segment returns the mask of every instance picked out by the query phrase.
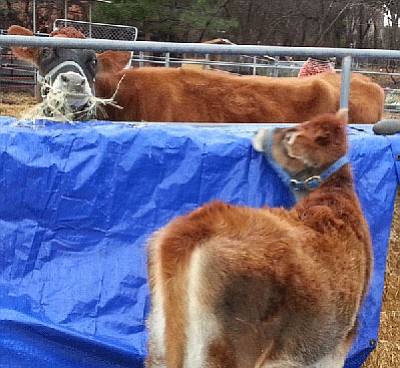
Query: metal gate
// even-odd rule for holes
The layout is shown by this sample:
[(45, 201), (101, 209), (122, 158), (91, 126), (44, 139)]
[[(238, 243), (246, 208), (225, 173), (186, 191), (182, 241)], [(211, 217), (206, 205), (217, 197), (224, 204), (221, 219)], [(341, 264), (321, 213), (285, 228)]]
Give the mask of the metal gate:
[[(28, 92), (34, 94), (36, 83), (36, 68), (28, 63), (19, 60), (11, 53), (11, 49), (8, 47), (4, 47), (0, 45), (0, 93), (7, 92), (21, 92), (19, 91)], [(0, 30), (0, 37), (7, 34), (7, 30)]]
[(132, 26), (118, 25), (102, 23), (96, 23), (70, 20), (66, 19), (55, 19), (53, 26), (53, 30), (59, 29), (65, 27), (73, 27), (77, 29), (83, 33), (86, 37), (91, 38), (101, 39), (122, 40), (135, 41), (137, 40), (138, 32), (137, 28)]

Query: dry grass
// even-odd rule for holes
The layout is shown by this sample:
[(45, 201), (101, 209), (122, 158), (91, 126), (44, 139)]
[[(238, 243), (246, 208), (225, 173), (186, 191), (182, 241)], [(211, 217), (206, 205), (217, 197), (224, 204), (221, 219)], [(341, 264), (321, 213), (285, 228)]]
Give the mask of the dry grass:
[[(377, 347), (363, 366), (365, 368), (396, 368), (400, 367), (400, 189), (397, 194), (395, 210), (390, 240), (385, 281), (385, 285), (381, 315), (381, 322), (379, 332), (379, 342)], [(19, 118), (36, 103), (35, 99), (29, 95), (3, 94), (0, 98), (0, 115), (4, 115), (13, 116)], [(393, 116), (384, 116), (388, 118)], [(400, 117), (396, 115), (392, 117)]]
[(383, 303), (381, 313), (381, 322), (379, 330), (379, 336), (378, 345), (374, 352), (369, 357), (363, 367), (366, 368), (398, 368), (400, 365), (400, 190), (398, 190), (395, 206), (394, 216), (389, 245), (389, 249), (385, 279), (385, 284), (383, 298)]
[(2, 92), (0, 95), (0, 116), (10, 116), (18, 118), (22, 117), (23, 114), (31, 108), (37, 103), (36, 99), (30, 94), (18, 93), (6, 93)]
[[(73, 121), (75, 114), (68, 105), (64, 104), (67, 94), (61, 91), (57, 91), (48, 95), (48, 98), (41, 102), (39, 102), (32, 96), (25, 94), (4, 94), (0, 99), (0, 116), (3, 115), (15, 117), (22, 120), (29, 120), (40, 119), (48, 115), (43, 112), (45, 111), (52, 113), (50, 120), (64, 122)], [(83, 111), (80, 115), (83, 120), (86, 120), (93, 117), (96, 110), (97, 101), (104, 101), (103, 104), (111, 103), (112, 99), (100, 99), (93, 96), (88, 101), (88, 108)]]
[[(23, 120), (30, 120), (39, 119), (47, 117), (53, 121), (66, 122), (71, 122), (77, 120), (87, 120), (95, 118), (97, 111), (102, 116), (106, 117), (105, 106), (112, 106), (118, 109), (123, 109), (114, 100), (124, 76), (122, 76), (116, 87), (115, 93), (109, 98), (102, 98), (91, 95), (67, 92), (54, 88), (49, 84), (44, 84), (48, 92), (43, 101), (39, 102), (31, 96), (24, 94), (7, 94), (3, 93), (0, 98), (0, 115), (14, 116)], [(68, 103), (68, 98), (84, 99), (85, 103), (85, 107), (79, 111), (75, 111)]]

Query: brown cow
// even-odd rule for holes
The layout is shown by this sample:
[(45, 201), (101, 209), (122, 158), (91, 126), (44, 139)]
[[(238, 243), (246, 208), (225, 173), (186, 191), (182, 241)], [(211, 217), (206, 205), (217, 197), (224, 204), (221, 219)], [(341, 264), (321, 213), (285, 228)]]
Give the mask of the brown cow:
[[(234, 206), (215, 201), (173, 221), (153, 235), (149, 243), (149, 279), (152, 301), (148, 325), (150, 331), (149, 352), (146, 362), (146, 368), (311, 368), (342, 368), (357, 328), (357, 317), (368, 287), (372, 270), (372, 251), (369, 230), (354, 189), (351, 171), (346, 155), (347, 147), (345, 113), (324, 114), (293, 128), (277, 129), (270, 134), (270, 158), (298, 183), (309, 183), (308, 177), (320, 176), (324, 179), (317, 188), (308, 193), (306, 184), (303, 191), (304, 196), (292, 210), (266, 208), (256, 209)], [(254, 148), (264, 148), (265, 129), (255, 137)]]
[[(299, 122), (307, 120), (320, 113), (337, 111), (339, 107), (341, 75), (326, 73), (306, 78), (277, 78), (254, 76), (239, 76), (213, 71), (200, 71), (176, 68), (147, 68), (133, 69), (116, 74), (104, 73), (96, 75), (96, 92), (98, 96), (108, 98), (112, 96), (119, 81), (124, 77), (116, 95), (116, 103), (124, 107), (123, 111), (112, 108), (107, 109), (109, 119), (114, 120), (167, 122), (223, 122), (227, 123), (278, 122)], [(382, 88), (367, 77), (354, 74), (351, 79), (351, 89), (349, 107), (349, 119), (351, 123), (362, 123), (366, 124), (378, 122), (382, 115), (384, 103), (384, 92)]]
[[(79, 74), (78, 66), (73, 66), (74, 74), (63, 73), (56, 84), (58, 88), (76, 93), (77, 84), (84, 82), (85, 74), (89, 85), (95, 79), (95, 92), (97, 97), (110, 98), (115, 95), (115, 101), (123, 110), (110, 106), (106, 108), (107, 115), (98, 117), (119, 121), (188, 122), (219, 122), (232, 123), (273, 122), (299, 122), (307, 120), (319, 113), (334, 112), (339, 108), (341, 75), (333, 74), (322, 74), (305, 78), (275, 78), (255, 76), (239, 76), (213, 71), (199, 71), (176, 68), (140, 68), (118, 71), (122, 64), (114, 65), (121, 57), (121, 52), (109, 51), (97, 56), (97, 71), (95, 77), (91, 71)], [(384, 104), (384, 93), (382, 88), (368, 78), (354, 74), (351, 79), (351, 88), (349, 110), (349, 119), (351, 123), (374, 123), (380, 120)], [(38, 66), (40, 72), (44, 74), (49, 68), (47, 60), (41, 57), (42, 52), (32, 47), (12, 47), (16, 55)], [(52, 65), (62, 64), (66, 58), (73, 58), (76, 64), (82, 63), (82, 69), (86, 72), (88, 56), (84, 52), (89, 50), (73, 50), (68, 53), (64, 52), (50, 52)], [(10, 34), (28, 35), (33, 33), (21, 27), (13, 26), (9, 30)], [(81, 91), (84, 101), (79, 104), (75, 98), (75, 105), (80, 105), (84, 108), (87, 98), (83, 95), (93, 93), (87, 88)], [(79, 60), (81, 53), (86, 57)], [(56, 59), (57, 55), (63, 56)]]

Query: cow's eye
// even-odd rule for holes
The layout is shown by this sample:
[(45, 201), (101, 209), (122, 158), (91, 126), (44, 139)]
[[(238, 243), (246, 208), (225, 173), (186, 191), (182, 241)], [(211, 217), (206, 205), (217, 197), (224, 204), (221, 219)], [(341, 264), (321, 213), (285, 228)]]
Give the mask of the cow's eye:
[(42, 49), (42, 57), (45, 58), (49, 57), (51, 53), (51, 49), (46, 47)]

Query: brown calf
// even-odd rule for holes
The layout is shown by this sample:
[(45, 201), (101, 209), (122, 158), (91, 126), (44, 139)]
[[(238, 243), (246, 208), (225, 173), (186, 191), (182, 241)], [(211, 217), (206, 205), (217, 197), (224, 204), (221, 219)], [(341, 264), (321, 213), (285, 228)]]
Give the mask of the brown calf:
[[(154, 235), (149, 243), (149, 279), (152, 301), (148, 325), (150, 331), (149, 352), (146, 362), (146, 368), (166, 367), (171, 368), (341, 368), (356, 332), (358, 314), (369, 284), (372, 267), (372, 252), (369, 231), (353, 187), (351, 168), (345, 163), (329, 176), (318, 188), (304, 196), (291, 211), (280, 208), (254, 208), (232, 206), (218, 201), (205, 205), (187, 215), (178, 217)], [(293, 128), (275, 130), (273, 138), (272, 157), (292, 178), (300, 181), (319, 175), (347, 152), (346, 117), (341, 112), (337, 114), (324, 114)], [(254, 145), (259, 150), (262, 131), (255, 139)]]

